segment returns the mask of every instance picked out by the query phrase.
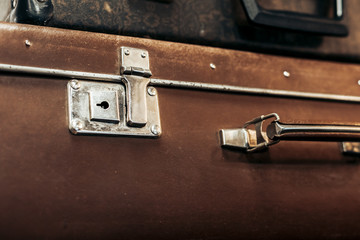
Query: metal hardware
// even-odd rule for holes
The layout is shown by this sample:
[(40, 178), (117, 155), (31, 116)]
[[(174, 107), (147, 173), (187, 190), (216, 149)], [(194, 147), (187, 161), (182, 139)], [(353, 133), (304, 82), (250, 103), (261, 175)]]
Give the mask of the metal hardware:
[(81, 120), (77, 119), (73, 119), (75, 120), (71, 121), (71, 128), (74, 133), (76, 133), (80, 131), (84, 128), (84, 124)]
[[(271, 89), (245, 87), (229, 85), (194, 82), (171, 80), (151, 78), (150, 79), (149, 85), (166, 87), (179, 88), (196, 89), (208, 91), (214, 91), (235, 93), (244, 94), (250, 94), (264, 96), (287, 97), (291, 98), (308, 99), (323, 100), (341, 102), (349, 102), (360, 103), (360, 96), (333, 94), (316, 93), (295, 91)], [(119, 75), (84, 72), (56, 69), (34, 67), (6, 64), (0, 64), (0, 71), (9, 72), (30, 74), (66, 78), (72, 79), (74, 78), (88, 80), (111, 82), (121, 82), (123, 77)]]
[[(275, 113), (271, 113), (273, 114), (263, 115), (250, 121), (245, 123), (242, 128), (234, 129), (224, 129), (220, 130), (220, 137), (222, 146), (238, 148), (246, 150), (248, 152), (260, 151), (278, 142), (279, 141), (274, 141), (268, 138), (265, 132), (262, 130), (264, 121), (271, 118), (275, 118), (275, 121), (277, 121), (281, 118)], [(254, 124), (255, 130), (247, 128)]]
[(70, 81), (70, 85), (74, 90), (78, 90), (81, 86), (78, 80), (72, 80)]
[(0, 64), (0, 71), (9, 72), (29, 74), (47, 76), (62, 78), (74, 79), (91, 80), (97, 81), (120, 82), (122, 77), (119, 75), (106, 74), (86, 72), (73, 71), (58, 69), (44, 68), (24, 66), (7, 64)]
[[(103, 83), (80, 82), (76, 80), (69, 81), (69, 104), (70, 126), (73, 126), (71, 118), (79, 119), (84, 123), (82, 128), (75, 127), (71, 127), (72, 133), (88, 133), (147, 136), (159, 136), (161, 132), (158, 102), (156, 95), (148, 95), (148, 86), (151, 74), (148, 54), (146, 50), (127, 47), (121, 47), (120, 51), (121, 75), (113, 75), (97, 74), (57, 70), (52, 72), (61, 76), (67, 75), (72, 77), (76, 76), (85, 79), (117, 82), (117, 84)], [(43, 69), (39, 71), (46, 74), (50, 71)], [(151, 92), (156, 93), (155, 88)], [(123, 86), (118, 83), (123, 83)]]
[(353, 102), (360, 103), (360, 97), (358, 96), (331, 94), (316, 93), (295, 91), (271, 89), (258, 88), (235, 86), (231, 85), (213, 84), (194, 82), (181, 81), (171, 80), (158, 79), (152, 78), (150, 81), (150, 85), (177, 88), (197, 89), (202, 90), (213, 91), (226, 92), (237, 93), (250, 94), (264, 96), (269, 96), (284, 97), (304, 99), (327, 100), (327, 101), (348, 102)]
[(145, 126), (147, 122), (147, 104), (146, 97), (147, 87), (150, 81), (148, 78), (144, 78), (142, 77), (129, 75), (122, 78), (126, 88), (127, 116), (127, 124), (130, 126)]
[[(69, 127), (70, 131), (74, 134), (86, 134), (125, 135), (130, 136), (159, 137), (161, 134), (161, 127), (158, 102), (157, 96), (151, 96), (146, 93), (146, 104), (147, 122), (145, 126), (141, 127), (132, 127), (127, 125), (126, 120), (126, 91), (124, 85), (117, 83), (96, 82), (88, 81), (77, 81), (82, 86), (76, 90), (74, 88), (74, 80), (68, 83), (68, 105)], [(153, 126), (157, 126), (155, 133)]]
[(153, 87), (148, 87), (148, 90), (147, 91), (150, 96), (155, 96), (156, 94), (156, 89)]
[(157, 125), (153, 125), (151, 128), (151, 132), (155, 135), (157, 136), (160, 135), (161, 131), (160, 127)]
[(341, 149), (344, 155), (360, 155), (360, 142), (343, 142), (340, 144), (341, 148)]
[(120, 53), (121, 59), (120, 58), (121, 66), (121, 74), (132, 75), (136, 75), (144, 77), (150, 77), (152, 74), (150, 70), (150, 65), (149, 60), (150, 59), (145, 57), (148, 56), (148, 51), (141, 49), (126, 47), (121, 47), (121, 55)]
[(118, 91), (108, 91), (104, 92), (100, 91), (90, 91), (89, 93), (90, 105), (90, 120), (93, 121), (98, 121), (118, 123), (120, 122), (119, 111)]
[[(256, 118), (248, 122), (240, 129), (224, 129), (220, 131), (221, 143), (222, 146), (237, 147), (246, 150), (247, 152), (251, 152), (261, 150), (282, 140), (293, 140), (302, 141), (306, 140), (313, 141), (337, 141), (337, 142), (350, 140), (351, 141), (360, 141), (360, 126), (346, 125), (336, 125), (314, 124), (289, 124), (281, 123), (279, 116), (275, 113), (274, 113)], [(263, 130), (264, 121), (270, 118), (276, 118), (266, 126), (266, 130)], [(255, 130), (249, 129), (251, 125), (255, 125)]]
[(134, 126), (141, 127), (146, 125), (147, 121), (147, 108), (146, 97), (147, 87), (150, 81), (149, 77), (152, 75), (149, 65), (149, 58), (145, 58), (148, 56), (148, 52), (146, 50), (127, 47), (121, 47), (121, 74), (124, 74), (121, 80), (125, 84), (127, 96), (126, 95), (127, 109), (127, 124), (130, 126)]
[(283, 71), (283, 75), (287, 78), (289, 78), (290, 77), (290, 73), (287, 71)]
[(40, 25), (44, 25), (52, 18), (54, 9), (53, 5), (52, 0), (14, 0), (12, 3), (12, 10), (5, 21), (20, 23), (27, 23)]
[(31, 46), (31, 42), (29, 40), (25, 40), (25, 42), (24, 42), (26, 46), (26, 47), (30, 47)]
[(214, 70), (215, 68), (216, 70), (216, 65), (214, 63), (210, 63), (210, 68)]
[(12, 0), (12, 8), (15, 8), (17, 4), (18, 0)]
[(335, 15), (337, 19), (342, 19), (343, 17), (343, 0), (336, 0)]

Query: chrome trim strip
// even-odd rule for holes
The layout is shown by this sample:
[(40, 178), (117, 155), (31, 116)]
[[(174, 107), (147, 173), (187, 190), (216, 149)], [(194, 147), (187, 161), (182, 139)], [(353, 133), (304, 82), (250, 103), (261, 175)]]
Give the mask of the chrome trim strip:
[(38, 75), (51, 76), (61, 77), (73, 79), (94, 80), (108, 81), (113, 82), (117, 82), (121, 81), (121, 77), (120, 75), (116, 75), (96, 73), (85, 72), (73, 71), (57, 69), (43, 68), (37, 67), (33, 67), (17, 65), (4, 64), (0, 64), (0, 71), (1, 71), (30, 74)]
[[(342, 102), (351, 102), (360, 103), (360, 96), (343, 95), (333, 94), (317, 93), (270, 89), (246, 87), (218, 84), (212, 84), (196, 82), (177, 81), (161, 79), (151, 78), (149, 84), (155, 86), (166, 87), (183, 88), (204, 90), (226, 92), (250, 94), (265, 96), (272, 96), (296, 98), (305, 99), (326, 100)], [(121, 82), (122, 77), (119, 75), (84, 72), (45, 68), (33, 67), (16, 65), (0, 64), (0, 71), (20, 73), (49, 76), (64, 77), (64, 78), (75, 79), (91, 80), (115, 82)]]
[(325, 100), (345, 102), (353, 102), (360, 103), (360, 96), (342, 95), (334, 94), (316, 93), (304, 92), (283, 90), (279, 90), (259, 88), (244, 87), (228, 85), (215, 84), (211, 84), (195, 82), (176, 81), (170, 80), (155, 79), (151, 79), (150, 84), (157, 86), (176, 87), (181, 88), (185, 88), (206, 90), (226, 92), (241, 93), (258, 95), (267, 96), (271, 96), (286, 97), (306, 99)]

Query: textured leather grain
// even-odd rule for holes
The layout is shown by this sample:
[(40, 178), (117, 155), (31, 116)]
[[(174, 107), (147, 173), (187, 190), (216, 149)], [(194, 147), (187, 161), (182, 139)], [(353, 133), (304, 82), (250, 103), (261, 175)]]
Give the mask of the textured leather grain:
[[(359, 165), (351, 162), (355, 158), (342, 156), (337, 143), (305, 142), (286, 142), (275, 145), (267, 152), (248, 154), (220, 147), (218, 132), (220, 128), (234, 128), (261, 114), (276, 112), (285, 120), (314, 121), (359, 122), (358, 104), (266, 97), (157, 87), (163, 133), (159, 139), (95, 136), (74, 136), (69, 132), (67, 122), (66, 79), (1, 73), (0, 78), (0, 167), (0, 239), (235, 239), (359, 239), (360, 201), (358, 188), (360, 183)], [(156, 78), (304, 91), (358, 95), (360, 90), (357, 84), (360, 69), (359, 65), (282, 57), (152, 40), (11, 24), (0, 24), (0, 63), (115, 74), (119, 73), (118, 49), (122, 46), (145, 48), (149, 51), (151, 70)], [(291, 73), (290, 78), (282, 77), (285, 69)], [(29, 47), (24, 46), (26, 38), (33, 44)], [(215, 71), (208, 66), (211, 62), (217, 65)]]

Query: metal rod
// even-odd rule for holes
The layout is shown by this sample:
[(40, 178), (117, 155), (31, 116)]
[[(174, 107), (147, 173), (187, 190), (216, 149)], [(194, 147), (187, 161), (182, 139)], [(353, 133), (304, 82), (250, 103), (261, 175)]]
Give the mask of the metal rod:
[[(293, 91), (246, 87), (218, 84), (212, 84), (196, 82), (179, 81), (151, 78), (149, 84), (155, 86), (167, 87), (182, 88), (216, 91), (238, 93), (251, 94), (265, 96), (271, 96), (286, 97), (306, 99), (325, 100), (344, 102), (351, 102), (360, 103), (360, 97), (356, 96), (332, 94), (316, 93)], [(30, 74), (48, 76), (62, 77), (72, 79), (80, 79), (101, 81), (120, 82), (122, 78), (121, 75), (111, 74), (107, 74), (84, 72), (55, 69), (34, 67), (6, 64), (0, 64), (0, 71)]]
[(0, 64), (0, 71), (19, 73), (32, 74), (36, 75), (51, 76), (61, 77), (73, 79), (78, 79), (95, 80), (106, 81), (117, 82), (121, 81), (121, 77), (120, 75), (116, 75), (96, 73), (85, 72), (73, 71), (57, 69), (44, 68), (24, 66), (16, 65), (4, 64)]
[(353, 102), (360, 103), (360, 97), (358, 96), (342, 95), (334, 94), (314, 93), (293, 91), (283, 90), (279, 90), (259, 88), (243, 87), (237, 86), (216, 84), (212, 84), (193, 82), (178, 81), (157, 79), (151, 79), (150, 84), (157, 86), (162, 86), (184, 88), (197, 89), (206, 90), (227, 92), (240, 93), (260, 95), (271, 96), (288, 97), (295, 98), (310, 99), (327, 100), (345, 102)]

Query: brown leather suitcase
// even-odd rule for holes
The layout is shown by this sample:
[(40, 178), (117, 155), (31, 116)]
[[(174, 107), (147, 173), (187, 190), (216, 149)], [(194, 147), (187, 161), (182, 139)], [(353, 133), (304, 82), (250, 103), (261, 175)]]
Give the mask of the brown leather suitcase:
[[(284, 57), (162, 41), (16, 24), (0, 23), (0, 134), (2, 142), (0, 149), (0, 239), (359, 239), (360, 177), (357, 157), (344, 155), (337, 142), (308, 141), (283, 141), (262, 151), (253, 153), (237, 149), (222, 147), (219, 130), (238, 129), (255, 117), (270, 113), (277, 113), (283, 122), (358, 124), (359, 85), (360, 65)], [(344, 152), (356, 154), (359, 150), (354, 142)], [(112, 109), (115, 101), (115, 114), (103, 115), (102, 109)]]

